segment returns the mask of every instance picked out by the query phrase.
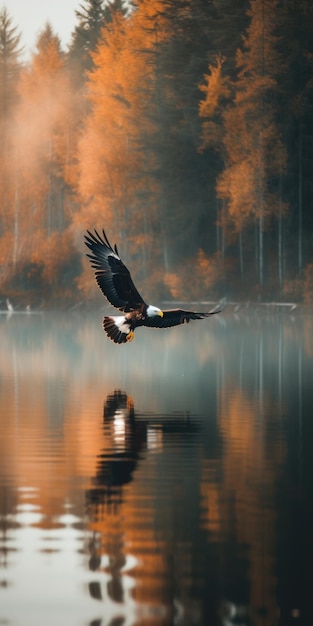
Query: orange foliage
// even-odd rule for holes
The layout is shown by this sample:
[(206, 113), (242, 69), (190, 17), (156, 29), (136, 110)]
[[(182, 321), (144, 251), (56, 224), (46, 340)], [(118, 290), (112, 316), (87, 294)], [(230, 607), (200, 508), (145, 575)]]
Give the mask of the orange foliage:
[[(279, 127), (274, 117), (271, 95), (278, 89), (275, 78), (279, 67), (275, 44), (274, 28), (275, 22), (273, 18), (277, 1), (271, 3), (266, 2), (267, 8), (264, 12), (263, 3), (254, 1), (249, 12), (251, 19), (243, 45), (237, 52), (238, 81), (232, 85), (234, 90), (233, 103), (220, 113), (223, 122), (221, 135), (206, 121), (203, 127), (203, 145), (214, 145), (224, 156), (224, 169), (217, 182), (217, 194), (226, 204), (228, 221), (235, 231), (242, 231), (246, 224), (262, 216), (264, 224), (267, 218), (287, 209), (279, 204), (277, 194), (271, 192), (269, 182), (283, 173), (286, 165), (286, 150), (283, 144)], [(221, 98), (230, 98), (230, 84), (222, 75), (222, 62), (220, 58), (214, 68), (210, 67), (211, 73), (205, 76), (206, 84), (199, 88), (207, 95), (200, 105), (200, 116), (210, 118), (218, 113)], [(217, 143), (219, 136), (222, 141), (222, 147), (218, 148)]]
[(235, 226), (236, 230), (240, 230), (245, 221), (252, 215), (253, 207), (251, 199), (254, 194), (256, 181), (256, 171), (252, 164), (245, 161), (243, 161), (233, 165), (223, 172), (218, 179), (217, 184), (217, 192), (219, 197), (228, 201), (228, 212), (232, 219)]
[[(143, 222), (151, 220), (153, 208), (148, 211), (139, 207), (138, 196), (147, 192), (148, 185), (144, 173), (153, 170), (152, 156), (140, 148), (142, 137), (155, 131), (150, 113), (154, 67), (150, 60), (153, 47), (156, 41), (165, 36), (162, 20), (159, 16), (161, 4), (158, 0), (152, 2), (142, 2), (136, 11), (126, 20), (119, 14), (115, 15), (111, 24), (103, 30), (102, 38), (93, 57), (94, 69), (89, 75), (87, 86), (91, 109), (79, 147), (80, 175), (79, 191), (84, 206), (76, 219), (76, 225), (97, 224), (101, 215), (101, 224), (109, 222), (113, 231), (119, 232), (135, 221), (137, 234), (143, 231)], [(155, 39), (150, 33), (152, 27), (155, 31)], [(93, 221), (92, 215), (99, 217)]]
[(211, 257), (207, 257), (202, 249), (199, 249), (196, 257), (187, 261), (184, 267), (179, 267), (177, 273), (166, 273), (163, 279), (173, 298), (187, 301), (192, 300), (211, 298), (214, 287), (223, 277), (224, 269), (222, 259), (217, 255)]
[(230, 95), (230, 91), (227, 77), (223, 77), (222, 70), (224, 59), (219, 56), (216, 59), (216, 66), (209, 65), (209, 74), (204, 75), (205, 84), (200, 84), (199, 89), (205, 94), (205, 98), (199, 103), (199, 113), (200, 117), (205, 117), (210, 118), (216, 114), (219, 111), (221, 99), (228, 99)]
[(209, 74), (204, 74), (204, 83), (200, 84), (199, 88), (204, 94), (204, 99), (199, 102), (199, 116), (206, 119), (202, 124), (200, 152), (210, 145), (218, 151), (220, 150), (223, 137), (223, 130), (221, 124), (212, 119), (220, 116), (223, 102), (229, 99), (231, 94), (228, 77), (223, 75), (223, 66), (224, 60), (222, 56), (217, 56), (215, 65), (209, 65)]
[(178, 299), (182, 297), (182, 280), (178, 275), (174, 273), (166, 272), (164, 275), (164, 283), (169, 290), (171, 295), (174, 299)]
[[(166, 64), (166, 53), (176, 45), (173, 22), (162, 0), (141, 0), (138, 7), (126, 19), (119, 11), (112, 11), (112, 22), (104, 22), (101, 38), (93, 55), (93, 69), (79, 91), (70, 79), (66, 55), (61, 51), (59, 39), (48, 25), (38, 38), (36, 50), (29, 63), (19, 68), (7, 124), (1, 131), (5, 139), (0, 157), (0, 265), (0, 286), (5, 285), (31, 264), (40, 269), (43, 280), (56, 285), (61, 278), (64, 258), (74, 253), (72, 237), (76, 244), (76, 250), (83, 251), (81, 232), (87, 228), (110, 226), (110, 238), (123, 243), (124, 250), (135, 259), (134, 279), (137, 266), (141, 285), (151, 287), (151, 275), (160, 292), (184, 299), (202, 297), (224, 276), (225, 264), (218, 256), (207, 257), (202, 251), (183, 268), (171, 269), (163, 276), (161, 266), (168, 266), (167, 252), (173, 227), (178, 228), (189, 219), (187, 204), (179, 208), (175, 201), (176, 179), (164, 182), (161, 176), (166, 143), (161, 132), (168, 105), (184, 113), (184, 92), (172, 93)], [(287, 211), (278, 188), (285, 170), (287, 158), (277, 118), (280, 96), (276, 82), (283, 74), (284, 62), (279, 56), (277, 0), (256, 0), (250, 4), (248, 26), (236, 59), (236, 67), (230, 65), (234, 82), (226, 75), (223, 56), (217, 55), (199, 87), (203, 97), (197, 108), (202, 122), (201, 151), (213, 147), (220, 155), (214, 175), (223, 159), (224, 168), (216, 183), (217, 198), (222, 200), (218, 225), (223, 232), (223, 243), (233, 243), (237, 234), (257, 222), (260, 232), (266, 229), (272, 217), (282, 217)], [(301, 278), (286, 284), (286, 290), (311, 304), (313, 300), (312, 265), (308, 265)], [(194, 139), (193, 132), (175, 113), (172, 124), (179, 141)], [(84, 293), (90, 293), (85, 268), (77, 284)], [(180, 10), (192, 19), (192, 4), (188, 3)], [(215, 219), (203, 216), (207, 226)], [(172, 188), (174, 201), (165, 193)], [(174, 242), (175, 252), (180, 252), (179, 243)], [(7, 85), (2, 76), (0, 90)]]
[(11, 161), (6, 163), (10, 173), (7, 186), (10, 194), (10, 203), (2, 222), (5, 238), (11, 243), (11, 252), (6, 259), (6, 264), (11, 267), (10, 271), (13, 276), (17, 267), (33, 263), (45, 268), (43, 274), (44, 280), (56, 282), (56, 271), (68, 256), (70, 248), (65, 245), (62, 250), (63, 257), (61, 259), (60, 248), (62, 240), (58, 232), (65, 230), (68, 222), (68, 214), (66, 188), (67, 172), (70, 161), (73, 157), (70, 147), (71, 90), (63, 53), (61, 52), (59, 40), (48, 25), (38, 38), (37, 49), (30, 62), (21, 72), (18, 87), (19, 101), (14, 113), (14, 125), (11, 129), (12, 148)]

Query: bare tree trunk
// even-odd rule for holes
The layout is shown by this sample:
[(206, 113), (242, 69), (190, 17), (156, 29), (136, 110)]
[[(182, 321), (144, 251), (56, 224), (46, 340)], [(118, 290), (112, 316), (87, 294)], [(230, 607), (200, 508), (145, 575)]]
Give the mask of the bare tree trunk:
[(163, 250), (163, 261), (165, 273), (169, 271), (169, 263), (168, 250), (166, 233), (164, 228), (162, 226), (162, 230)]
[(13, 252), (13, 256), (12, 260), (14, 269), (15, 269), (17, 261), (18, 255), (18, 249), (19, 227), (19, 194), (18, 179), (18, 175), (16, 172), (15, 178), (14, 201), (14, 229)]
[(243, 248), (243, 243), (242, 230), (240, 230), (239, 233), (239, 252), (240, 270), (240, 274), (241, 280), (243, 280), (244, 274), (244, 267)]
[(259, 373), (258, 380), (259, 403), (260, 409), (263, 409), (264, 387), (264, 354), (263, 335), (264, 334), (260, 333), (258, 339), (258, 375)]
[(280, 417), (281, 415), (283, 396), (283, 372), (284, 354), (283, 335), (282, 324), (279, 325), (278, 348), (278, 393), (279, 403)]
[(254, 232), (255, 250), (255, 270), (256, 278), (258, 275), (258, 264), (259, 256), (258, 252), (259, 244), (258, 237), (257, 224), (255, 220), (254, 227)]
[(301, 278), (303, 266), (303, 183), (302, 160), (302, 132), (300, 127), (299, 136), (299, 166), (298, 189), (298, 273)]
[(259, 246), (259, 282), (261, 287), (263, 287), (264, 277), (264, 260), (263, 241), (264, 237), (263, 228), (263, 223), (264, 219), (263, 214), (263, 209), (262, 209), (259, 216), (259, 230), (258, 234)]
[(283, 286), (283, 230), (282, 223), (281, 208), (279, 209), (278, 228), (278, 276), (279, 286), (280, 292), (282, 292)]
[(217, 199), (216, 202), (216, 249), (218, 253), (220, 250), (220, 233), (219, 214), (219, 203)]
[(282, 207), (282, 174), (280, 174), (279, 181), (279, 204), (278, 227), (278, 279), (280, 292), (282, 292), (284, 284), (284, 270), (283, 247), (283, 230)]
[(225, 255), (225, 204), (223, 200), (222, 205), (221, 212), (222, 220), (222, 224), (220, 232), (221, 232), (220, 245), (221, 256), (224, 261)]
[(48, 182), (47, 205), (47, 235), (48, 239), (51, 235), (52, 231), (52, 170), (51, 172), (52, 164), (52, 140), (50, 137), (49, 144), (49, 165)]

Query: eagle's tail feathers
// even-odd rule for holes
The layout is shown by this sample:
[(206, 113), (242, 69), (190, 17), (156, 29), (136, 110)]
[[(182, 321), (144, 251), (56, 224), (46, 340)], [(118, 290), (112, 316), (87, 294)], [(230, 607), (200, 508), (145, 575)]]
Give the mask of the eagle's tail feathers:
[(134, 337), (134, 331), (130, 329), (130, 325), (129, 324), (124, 316), (112, 316), (110, 317), (106, 316), (103, 320), (103, 326), (104, 330), (109, 338), (116, 343), (120, 344), (130, 342)]

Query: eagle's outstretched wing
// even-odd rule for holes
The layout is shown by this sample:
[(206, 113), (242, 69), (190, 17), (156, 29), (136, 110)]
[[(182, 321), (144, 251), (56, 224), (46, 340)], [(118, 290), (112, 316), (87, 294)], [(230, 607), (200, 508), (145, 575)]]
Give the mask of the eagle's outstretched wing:
[(85, 235), (85, 242), (92, 254), (86, 254), (91, 261), (91, 265), (95, 270), (95, 276), (98, 284), (103, 294), (113, 306), (124, 312), (128, 312), (138, 308), (145, 303), (134, 285), (129, 271), (120, 258), (118, 252), (116, 245), (112, 248), (103, 229), (101, 237), (95, 229), (94, 233), (87, 231), (88, 235)]
[(212, 311), (206, 312), (196, 312), (179, 309), (163, 310), (163, 317), (146, 318), (145, 322), (145, 326), (153, 327), (158, 328), (163, 328), (175, 326), (185, 323), (189, 323), (191, 320), (195, 320), (202, 319), (209, 316), (220, 312), (221, 308), (216, 306)]

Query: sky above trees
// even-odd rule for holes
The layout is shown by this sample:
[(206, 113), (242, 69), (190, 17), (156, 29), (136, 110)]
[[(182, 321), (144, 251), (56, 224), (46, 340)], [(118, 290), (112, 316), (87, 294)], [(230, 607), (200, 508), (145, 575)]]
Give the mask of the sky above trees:
[(78, 8), (80, 3), (79, 0), (52, 0), (41, 0), (39, 3), (38, 0), (10, 0), (4, 3), (12, 18), (16, 26), (20, 29), (22, 36), (22, 43), (25, 47), (25, 56), (29, 57), (30, 53), (34, 48), (36, 40), (40, 32), (45, 26), (48, 21), (59, 36), (64, 49), (70, 42), (71, 34), (75, 26), (75, 12)]

